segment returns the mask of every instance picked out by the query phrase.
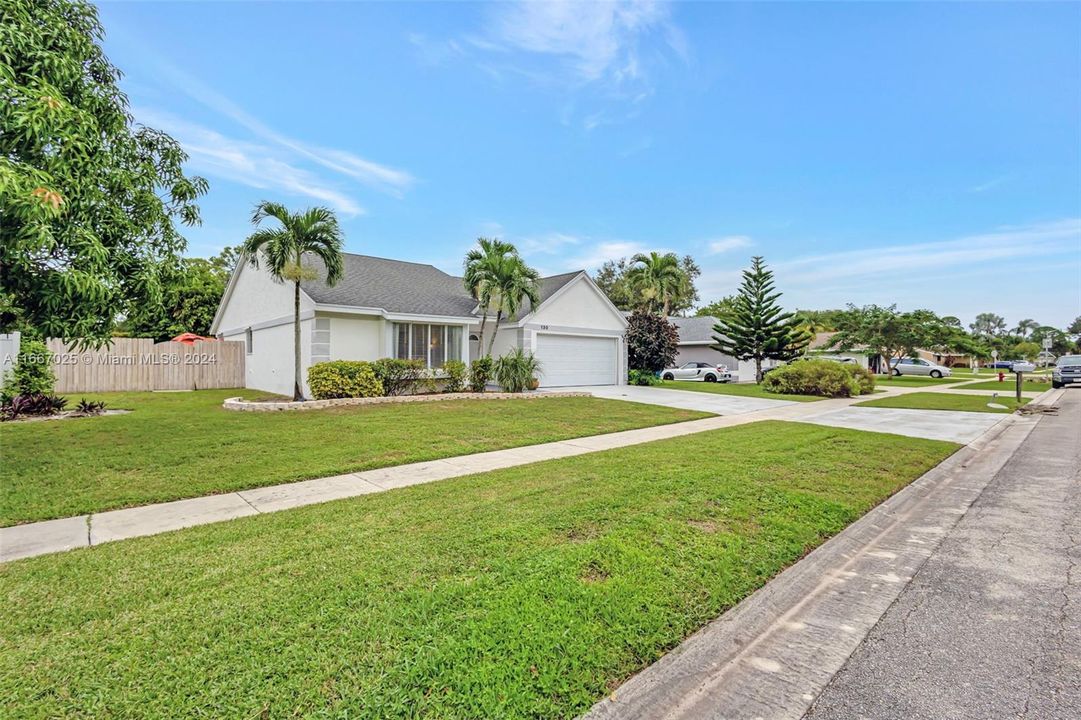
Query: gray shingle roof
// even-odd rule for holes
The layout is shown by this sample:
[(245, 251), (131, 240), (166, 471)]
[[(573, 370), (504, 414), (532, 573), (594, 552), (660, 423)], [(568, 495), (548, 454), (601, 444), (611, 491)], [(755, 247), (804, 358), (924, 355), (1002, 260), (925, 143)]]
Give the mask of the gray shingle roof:
[(669, 317), (670, 322), (677, 327), (681, 343), (702, 342), (713, 342), (713, 327), (719, 320), (714, 316), (697, 316), (695, 317)]
[(431, 265), (346, 253), (344, 257), (344, 274), (338, 284), (332, 287), (325, 284), (325, 269), (320, 262), (313, 263), (319, 279), (302, 282), (302, 288), (317, 303), (361, 307), (382, 308), (388, 312), (462, 317), (471, 315), (476, 303), (464, 289), (462, 279), (445, 273)]
[[(344, 275), (337, 285), (330, 287), (325, 284), (325, 269), (319, 261), (311, 263), (318, 275), (318, 279), (302, 282), (302, 288), (316, 303), (363, 307), (380, 308), (389, 312), (460, 317), (472, 315), (477, 302), (465, 291), (462, 278), (445, 273), (431, 265), (346, 253), (344, 257)], [(540, 297), (542, 303), (582, 271), (541, 278)], [(528, 301), (519, 316), (523, 316), (530, 311)]]

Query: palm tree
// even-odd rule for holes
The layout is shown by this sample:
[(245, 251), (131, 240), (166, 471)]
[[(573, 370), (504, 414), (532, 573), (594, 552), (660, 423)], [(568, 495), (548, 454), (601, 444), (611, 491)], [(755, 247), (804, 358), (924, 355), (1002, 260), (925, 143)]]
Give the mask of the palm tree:
[(304, 254), (310, 254), (321, 260), (326, 268), (326, 284), (334, 286), (343, 275), (343, 236), (333, 211), (323, 207), (311, 208), (301, 213), (292, 213), (281, 204), (264, 201), (257, 205), (252, 216), (252, 223), (258, 227), (265, 218), (275, 218), (281, 227), (271, 228), (261, 227), (245, 240), (241, 248), (256, 268), (261, 255), (273, 277), (282, 282), (294, 282), (294, 400), (304, 400), (301, 367), (300, 293), (302, 281), (318, 278), (315, 268), (303, 265)]
[(496, 239), (483, 238), (478, 238), (478, 247), (470, 250), (465, 259), (463, 281), (466, 289), (478, 304), (481, 319), (478, 348), (483, 348), (484, 337), (487, 317), (493, 297), (499, 283), (500, 267), (508, 257), (517, 256), (517, 250), (513, 244)]
[(1013, 332), (1018, 335), (1023, 339), (1027, 339), (1031, 332), (1040, 327), (1040, 324), (1033, 319), (1022, 319), (1017, 325)]
[(663, 317), (667, 318), (674, 298), (686, 288), (687, 278), (680, 266), (678, 257), (673, 253), (662, 254), (656, 252), (636, 254), (632, 259), (631, 267), (627, 274), (628, 278), (643, 300), (644, 309), (655, 310), (655, 303), (660, 303)]
[(530, 301), (532, 307), (536, 307), (539, 302), (539, 273), (528, 265), (515, 253), (504, 258), (496, 267), (495, 285), (492, 289), (492, 298), (495, 302), (497, 312), (495, 322), (496, 330), (489, 340), (487, 355), (491, 356), (499, 324), (504, 316), (511, 318), (517, 314), (526, 299)]

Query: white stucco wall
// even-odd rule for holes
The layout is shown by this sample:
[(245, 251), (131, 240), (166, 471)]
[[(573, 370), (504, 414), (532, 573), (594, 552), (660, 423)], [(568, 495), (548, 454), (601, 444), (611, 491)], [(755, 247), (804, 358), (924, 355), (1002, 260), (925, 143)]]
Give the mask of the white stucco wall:
[[(276, 282), (263, 265), (256, 269), (246, 262), (236, 270), (238, 274), (217, 323), (217, 333), (232, 334), (247, 327), (282, 318), (291, 318), (294, 314), (294, 289), (290, 284)], [(310, 313), (314, 307), (313, 301), (302, 291), (301, 298), (301, 314)]]
[(625, 321), (619, 313), (613, 310), (607, 302), (589, 282), (583, 279), (575, 280), (556, 296), (548, 299), (529, 320), (529, 326), (545, 325), (569, 328), (616, 331), (621, 333), (625, 327)]
[[(293, 363), (294, 349), (293, 324), (289, 322), (259, 329), (252, 329), (252, 352), (246, 356), (245, 368), (246, 378), (245, 387), (288, 396), (292, 396), (294, 371)], [(311, 361), (311, 343), (312, 319), (301, 321), (302, 375), (305, 393), (309, 393), (307, 385), (307, 370)], [(245, 341), (245, 332), (241, 332), (223, 337), (227, 340)]]
[(382, 317), (337, 315), (317, 313), (317, 317), (327, 317), (330, 321), (330, 360), (357, 360), (372, 361), (392, 354), (391, 349), (387, 347), (387, 323)]

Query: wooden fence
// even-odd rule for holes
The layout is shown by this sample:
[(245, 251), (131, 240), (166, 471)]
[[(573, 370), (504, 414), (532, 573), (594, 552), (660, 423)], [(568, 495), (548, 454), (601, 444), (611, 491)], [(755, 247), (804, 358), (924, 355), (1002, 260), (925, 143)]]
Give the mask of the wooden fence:
[(244, 387), (245, 382), (245, 348), (243, 342), (225, 341), (198, 341), (192, 345), (174, 342), (156, 343), (150, 338), (114, 338), (110, 345), (97, 350), (80, 351), (69, 348), (61, 339), (49, 339), (46, 345), (53, 354), (53, 367), (57, 382), (54, 390), (59, 394), (75, 392), (174, 390)]

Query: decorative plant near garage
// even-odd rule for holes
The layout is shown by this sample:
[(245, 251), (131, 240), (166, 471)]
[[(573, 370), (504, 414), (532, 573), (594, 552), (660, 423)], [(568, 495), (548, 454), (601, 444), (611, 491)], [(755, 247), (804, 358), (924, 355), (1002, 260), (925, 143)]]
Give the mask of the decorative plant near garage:
[(519, 393), (535, 387), (536, 377), (540, 367), (540, 362), (529, 352), (519, 347), (513, 349), (495, 361), (494, 366), (494, 373), (496, 381), (505, 392)]
[(656, 373), (673, 364), (678, 350), (679, 337), (675, 326), (667, 320), (651, 312), (639, 310), (633, 313), (629, 319), (626, 334), (626, 339), (628, 350), (628, 363), (630, 371), (640, 371), (652, 374)]

